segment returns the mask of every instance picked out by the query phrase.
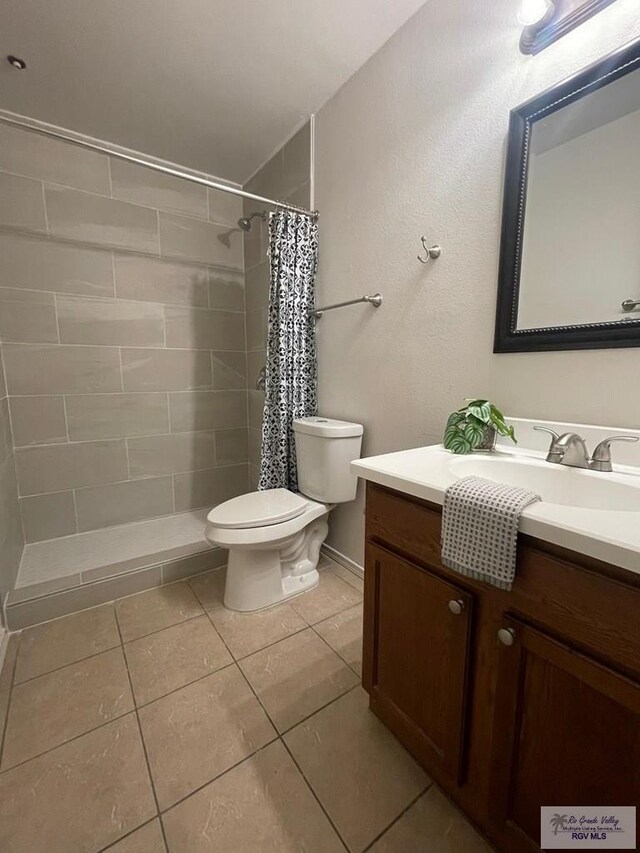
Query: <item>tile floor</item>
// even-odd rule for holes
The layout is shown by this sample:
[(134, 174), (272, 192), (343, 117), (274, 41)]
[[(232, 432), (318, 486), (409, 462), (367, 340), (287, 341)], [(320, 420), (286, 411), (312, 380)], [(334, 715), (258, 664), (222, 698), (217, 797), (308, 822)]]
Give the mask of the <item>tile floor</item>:
[(489, 848), (379, 721), (368, 710), (368, 698), (359, 683), (361, 661), (362, 581), (325, 557), (318, 588), (266, 612), (245, 615), (226, 611), (222, 603), (225, 570), (219, 570), (40, 625), (12, 637), (0, 680), (0, 733), (4, 732), (0, 762), (0, 849), (5, 853), (201, 853), (332, 853), (338, 851), (385, 853), (486, 853)]

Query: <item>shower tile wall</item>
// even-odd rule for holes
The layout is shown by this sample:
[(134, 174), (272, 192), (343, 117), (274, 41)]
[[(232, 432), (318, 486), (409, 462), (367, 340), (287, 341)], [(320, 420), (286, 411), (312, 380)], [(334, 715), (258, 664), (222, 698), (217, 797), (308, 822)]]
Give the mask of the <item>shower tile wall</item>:
[(12, 446), (8, 399), (6, 393), (2, 356), (0, 351), (0, 630), (3, 624), (2, 607), (7, 592), (13, 588), (23, 547), (23, 535), (18, 500), (13, 448)]
[(235, 224), (242, 211), (240, 199), (25, 131), (0, 126), (0, 333), (8, 396), (0, 402), (1, 433), (0, 500), (10, 528), (3, 529), (2, 548), (13, 560), (21, 547), (11, 496), (15, 490), (7, 417), (11, 418), (20, 508), (27, 543), (215, 504), (248, 489), (248, 455), (243, 235)]
[[(265, 362), (265, 355), (269, 282), (269, 266), (266, 254), (268, 246), (268, 224), (253, 219), (251, 232), (245, 236), (244, 245), (248, 379), (250, 487), (256, 489), (259, 473), (262, 417), (264, 398), (263, 392), (256, 389), (256, 381)], [(308, 123), (263, 166), (244, 187), (247, 191), (281, 200), (285, 200), (308, 209), (310, 204), (310, 124)], [(259, 203), (244, 200), (244, 216), (254, 211), (265, 209)]]

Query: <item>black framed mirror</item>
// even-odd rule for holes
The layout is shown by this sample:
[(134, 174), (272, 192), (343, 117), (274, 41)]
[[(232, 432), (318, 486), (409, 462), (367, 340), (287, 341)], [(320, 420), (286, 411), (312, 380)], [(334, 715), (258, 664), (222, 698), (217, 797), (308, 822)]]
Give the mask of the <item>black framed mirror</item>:
[(597, 63), (510, 112), (504, 194), (500, 262), (494, 352), (562, 350), (640, 346), (640, 40)]

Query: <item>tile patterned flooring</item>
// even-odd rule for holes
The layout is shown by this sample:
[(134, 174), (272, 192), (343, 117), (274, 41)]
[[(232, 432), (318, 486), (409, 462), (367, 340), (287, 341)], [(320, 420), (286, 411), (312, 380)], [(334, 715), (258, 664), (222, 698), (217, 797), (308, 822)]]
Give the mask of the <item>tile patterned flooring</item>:
[(12, 637), (0, 680), (0, 849), (5, 853), (250, 853), (363, 853), (487, 853), (489, 848), (368, 708), (368, 699), (361, 686), (362, 581), (324, 556), (319, 587), (286, 603), (257, 614), (234, 614), (223, 607), (224, 570), (219, 570), (30, 628)]

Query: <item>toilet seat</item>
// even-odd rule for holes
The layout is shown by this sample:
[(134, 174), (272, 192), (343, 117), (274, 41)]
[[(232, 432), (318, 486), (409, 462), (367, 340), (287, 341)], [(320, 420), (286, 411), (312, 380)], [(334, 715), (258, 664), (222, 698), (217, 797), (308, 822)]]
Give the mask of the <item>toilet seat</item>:
[(272, 489), (252, 492), (231, 499), (214, 508), (208, 515), (208, 521), (217, 528), (228, 529), (250, 529), (280, 524), (302, 515), (309, 505), (309, 501), (300, 495), (283, 488)]

